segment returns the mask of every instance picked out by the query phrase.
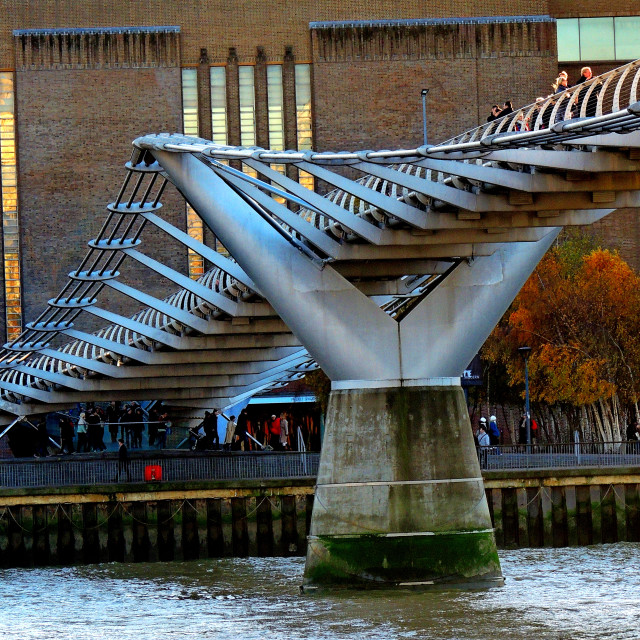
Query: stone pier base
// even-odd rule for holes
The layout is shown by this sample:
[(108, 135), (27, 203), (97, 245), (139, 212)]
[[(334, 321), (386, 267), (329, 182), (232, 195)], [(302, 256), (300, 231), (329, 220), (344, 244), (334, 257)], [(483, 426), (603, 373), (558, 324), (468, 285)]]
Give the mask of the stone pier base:
[(448, 386), (396, 387), (380, 389), (335, 390), (331, 393), (309, 538), (303, 589), (309, 591), (322, 587), (427, 587), (441, 585), (488, 586), (503, 585), (503, 580), (482, 479), (463, 393), (460, 385)]

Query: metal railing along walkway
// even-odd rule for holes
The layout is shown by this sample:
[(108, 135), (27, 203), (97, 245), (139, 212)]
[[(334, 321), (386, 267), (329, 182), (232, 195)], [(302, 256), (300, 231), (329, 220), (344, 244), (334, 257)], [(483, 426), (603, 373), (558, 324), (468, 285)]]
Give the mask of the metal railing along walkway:
[[(320, 453), (294, 452), (253, 452), (249, 453), (219, 453), (131, 457), (129, 470), (131, 482), (144, 482), (146, 466), (160, 466), (162, 482), (179, 481), (264, 479), (316, 477)], [(116, 483), (118, 467), (117, 455), (111, 454), (103, 455), (97, 454), (89, 456), (6, 460), (0, 462), (0, 488), (28, 488), (104, 484)], [(126, 476), (122, 473), (118, 482), (126, 482)]]
[(640, 442), (582, 442), (576, 443), (535, 444), (527, 445), (502, 445), (479, 449), (478, 453), (483, 470), (559, 469), (583, 467), (621, 467), (640, 466)]
[[(144, 482), (145, 468), (149, 466), (161, 467), (161, 482), (213, 480), (249, 480), (317, 477), (320, 453), (296, 452), (265, 452), (237, 453), (217, 452), (208, 454), (167, 452), (161, 455), (137, 456), (130, 459), (130, 482)], [(492, 446), (478, 452), (483, 470), (563, 469), (585, 467), (640, 467), (640, 443), (628, 442), (601, 442), (597, 443), (568, 443)], [(80, 456), (54, 456), (47, 458), (6, 460), (0, 461), (0, 488), (29, 488), (105, 484), (127, 481), (123, 473), (117, 481), (118, 460), (116, 454), (84, 454)]]

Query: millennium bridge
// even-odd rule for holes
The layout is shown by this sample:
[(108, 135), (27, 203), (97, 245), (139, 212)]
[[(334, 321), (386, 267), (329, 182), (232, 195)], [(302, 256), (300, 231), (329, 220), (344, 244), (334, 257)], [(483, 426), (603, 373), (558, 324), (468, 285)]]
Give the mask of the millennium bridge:
[[(4, 345), (0, 354), (0, 420), (9, 426), (24, 416), (59, 410), (81, 401), (162, 398), (172, 410), (231, 407), (258, 392), (287, 383), (320, 365), (332, 382), (305, 572), (306, 589), (329, 585), (501, 584), (502, 578), (480, 472), (459, 377), (564, 225), (589, 225), (618, 208), (640, 206), (640, 103), (637, 96), (640, 62), (634, 62), (441, 143), (409, 149), (347, 152), (301, 152), (229, 147), (178, 134), (147, 135), (137, 139), (122, 184), (82, 262), (69, 273), (69, 282), (17, 339)], [(143, 253), (144, 231), (150, 224), (214, 266), (196, 281)], [(159, 213), (166, 184), (172, 183), (228, 252), (228, 258), (166, 222)], [(176, 286), (162, 301), (127, 282), (125, 266), (133, 260)], [(112, 290), (146, 307), (131, 317), (120, 316), (108, 307)], [(302, 172), (313, 177), (325, 195), (307, 189), (297, 180)], [(106, 325), (99, 331), (86, 330), (97, 318)]]

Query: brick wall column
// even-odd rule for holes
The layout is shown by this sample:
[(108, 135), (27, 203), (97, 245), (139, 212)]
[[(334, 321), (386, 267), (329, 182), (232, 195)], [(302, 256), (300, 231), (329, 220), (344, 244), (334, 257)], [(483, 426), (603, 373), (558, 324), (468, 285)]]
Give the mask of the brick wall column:
[(239, 89), (238, 66), (238, 57), (235, 47), (231, 47), (229, 51), (226, 68), (227, 110), (228, 140), (229, 145), (235, 146), (239, 146), (241, 142), (240, 131), (240, 112)]
[(256, 137), (256, 145), (265, 148), (269, 148), (268, 108), (267, 101), (267, 83), (266, 56), (263, 47), (258, 47), (257, 52), (254, 76), (255, 90), (255, 115)]
[[(297, 149), (297, 117), (295, 87), (295, 58), (293, 54), (292, 47), (288, 46), (285, 49), (282, 73), (283, 73), (283, 109), (284, 131), (284, 145), (286, 150), (293, 150)], [(290, 164), (286, 166), (287, 176), (293, 179), (297, 179), (297, 169)]]
[(197, 69), (198, 114), (198, 128), (200, 137), (211, 140), (212, 136), (211, 105), (211, 95), (209, 65), (209, 58), (206, 48), (201, 48), (199, 63)]

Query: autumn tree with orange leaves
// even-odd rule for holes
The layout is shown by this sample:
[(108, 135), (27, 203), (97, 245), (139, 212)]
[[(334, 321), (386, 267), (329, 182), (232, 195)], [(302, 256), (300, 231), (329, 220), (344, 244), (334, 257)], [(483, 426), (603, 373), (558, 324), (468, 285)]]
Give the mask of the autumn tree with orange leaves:
[[(628, 418), (638, 419), (638, 395), (640, 391), (640, 278), (616, 252), (593, 247), (587, 237), (576, 236), (551, 249), (540, 263), (484, 346), (482, 356), (485, 361), (505, 367), (509, 385), (523, 385), (524, 369), (517, 348), (528, 344), (532, 349), (529, 359), (530, 394), (532, 400), (563, 411), (576, 428), (596, 439), (618, 442), (625, 438), (625, 424)], [(636, 415), (627, 416), (629, 408)]]

